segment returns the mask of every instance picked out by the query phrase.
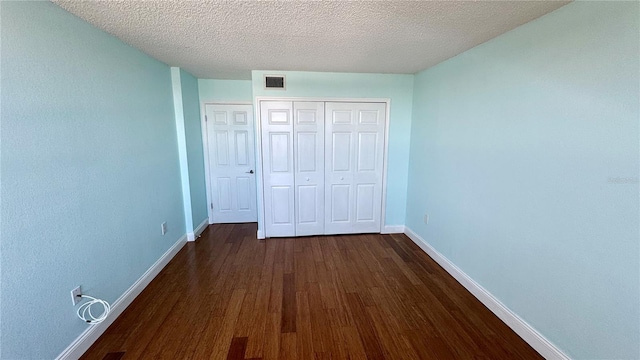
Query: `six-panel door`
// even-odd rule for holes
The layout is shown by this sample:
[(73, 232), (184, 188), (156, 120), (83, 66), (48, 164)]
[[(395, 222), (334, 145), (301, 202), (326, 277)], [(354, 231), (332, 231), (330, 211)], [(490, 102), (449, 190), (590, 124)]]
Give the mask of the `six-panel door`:
[(219, 105), (207, 104), (205, 107), (209, 165), (210, 192), (212, 199), (210, 206), (214, 223), (232, 223), (255, 222), (257, 218), (255, 171), (253, 110), (251, 105)]

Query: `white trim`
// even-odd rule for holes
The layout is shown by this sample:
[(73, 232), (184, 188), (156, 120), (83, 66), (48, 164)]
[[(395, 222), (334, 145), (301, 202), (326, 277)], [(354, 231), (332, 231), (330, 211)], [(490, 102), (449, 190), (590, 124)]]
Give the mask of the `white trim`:
[(344, 102), (379, 103), (390, 103), (390, 98), (356, 98), (334, 97), (310, 97), (270, 96), (256, 96), (255, 99), (255, 103), (257, 106), (259, 101), (270, 101), (313, 102)]
[(201, 105), (248, 105), (252, 105), (254, 104), (250, 101), (226, 101), (206, 100), (201, 100)]
[(207, 228), (210, 223), (209, 224), (208, 219), (204, 219), (201, 224), (198, 225), (195, 230), (195, 235), (198, 236)]
[[(390, 110), (391, 98), (342, 98), (320, 97), (288, 97), (266, 96), (256, 96), (254, 104), (255, 119), (256, 159), (256, 173), (257, 199), (258, 213), (258, 239), (264, 239), (264, 202), (262, 158), (261, 129), (261, 120), (260, 101), (289, 101), (293, 102), (297, 101), (314, 102), (349, 102), (372, 103), (386, 103), (386, 116), (383, 163), (382, 195), (381, 222), (380, 234), (384, 232), (386, 217), (387, 183), (387, 169), (389, 142)], [(261, 233), (263, 237), (260, 237)]]
[(193, 233), (187, 233), (187, 241), (195, 241), (206, 228), (209, 224), (209, 219), (207, 218), (208, 219), (204, 219), (202, 223), (196, 227), (196, 228)]
[(384, 225), (381, 234), (400, 234), (405, 232), (405, 226), (403, 225)]
[(494, 296), (448, 259), (434, 248), (426, 241), (409, 228), (405, 227), (405, 234), (417, 245), (442, 267), (472, 294), (508, 326), (546, 359), (554, 359), (569, 360), (570, 358), (529, 324), (512, 311)]
[(173, 245), (128, 289), (112, 304), (111, 312), (104, 322), (94, 325), (90, 325), (55, 359), (60, 360), (67, 360), (79, 359), (89, 348), (106, 330), (115, 320), (146, 287), (182, 248), (186, 243), (186, 235), (184, 235)]
[(257, 237), (259, 239), (264, 239), (266, 234), (264, 229), (265, 219), (263, 180), (262, 155), (262, 145), (261, 118), (260, 103), (263, 99), (260, 97), (256, 97), (254, 104), (254, 128), (255, 132), (254, 134), (255, 150), (256, 184), (256, 194), (258, 222)]
[(383, 233), (385, 229), (386, 219), (386, 210), (387, 188), (388, 166), (388, 157), (389, 139), (390, 117), (390, 112), (391, 100), (389, 97), (386, 101), (386, 119), (384, 141), (383, 165), (382, 184), (382, 203), (380, 225), (381, 223), (381, 233)]
[(212, 201), (212, 195), (210, 192), (209, 164), (208, 143), (208, 137), (206, 115), (206, 105), (215, 104), (216, 103), (203, 101), (201, 103), (201, 133), (202, 137), (203, 147), (205, 178), (205, 190), (207, 202), (206, 206), (207, 208), (207, 213), (208, 221), (211, 225), (213, 222), (213, 216), (211, 207)]

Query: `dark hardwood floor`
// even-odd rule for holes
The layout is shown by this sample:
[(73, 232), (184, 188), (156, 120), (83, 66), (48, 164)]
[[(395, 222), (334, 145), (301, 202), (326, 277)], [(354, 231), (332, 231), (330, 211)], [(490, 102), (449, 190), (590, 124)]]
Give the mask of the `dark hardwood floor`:
[(82, 359), (423, 359), (541, 359), (539, 355), (404, 235), (358, 235), (255, 240), (256, 224), (211, 225), (195, 243), (188, 243), (156, 278), (88, 351)]

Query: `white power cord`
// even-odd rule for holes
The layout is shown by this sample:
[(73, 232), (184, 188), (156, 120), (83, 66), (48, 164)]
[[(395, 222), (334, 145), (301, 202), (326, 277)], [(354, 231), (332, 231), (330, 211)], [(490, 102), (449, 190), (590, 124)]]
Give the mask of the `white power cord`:
[[(84, 303), (78, 308), (77, 313), (78, 317), (82, 320), (89, 324), (98, 324), (104, 321), (109, 313), (111, 309), (109, 303), (103, 300), (99, 299), (86, 295), (77, 295), (80, 297), (85, 298), (91, 300)], [(100, 316), (96, 316), (92, 314), (91, 307), (96, 304), (100, 304), (103, 308), (103, 312)]]

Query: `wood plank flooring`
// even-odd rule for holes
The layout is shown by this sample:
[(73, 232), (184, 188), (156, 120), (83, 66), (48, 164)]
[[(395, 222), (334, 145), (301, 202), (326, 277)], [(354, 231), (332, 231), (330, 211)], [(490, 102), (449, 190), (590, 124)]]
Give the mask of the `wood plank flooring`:
[(155, 279), (84, 355), (83, 359), (461, 359), (541, 359), (539, 355), (404, 235), (357, 235), (255, 240), (256, 224), (211, 225), (195, 243), (188, 243)]

